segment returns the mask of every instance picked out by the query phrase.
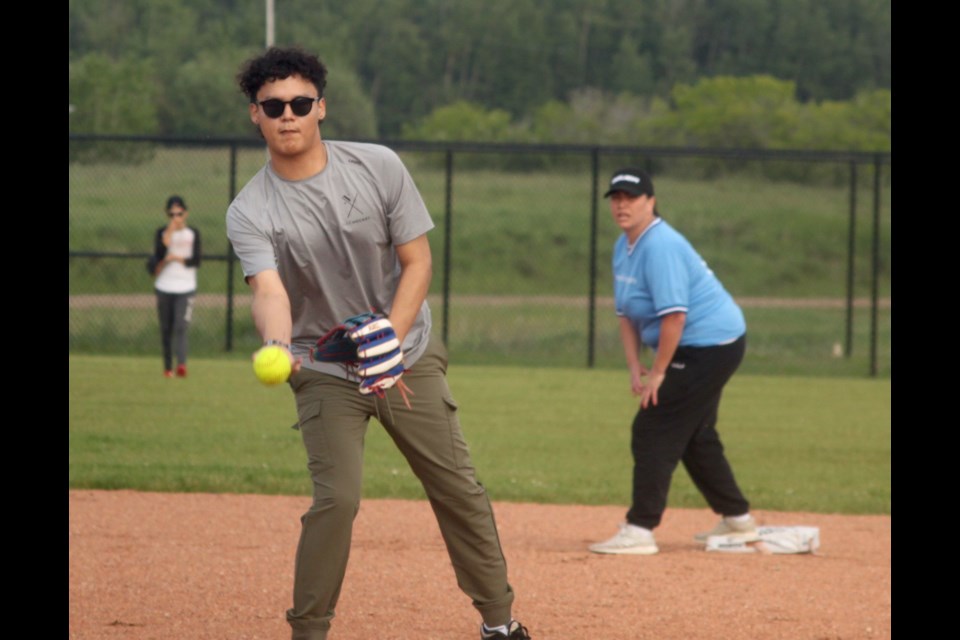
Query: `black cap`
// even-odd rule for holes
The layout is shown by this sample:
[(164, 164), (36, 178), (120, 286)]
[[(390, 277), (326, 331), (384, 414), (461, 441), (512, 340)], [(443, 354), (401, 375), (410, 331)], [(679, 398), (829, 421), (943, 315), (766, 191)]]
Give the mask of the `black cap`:
[(182, 197), (177, 195), (173, 195), (168, 198), (166, 205), (166, 210), (169, 210), (172, 206), (178, 205), (184, 209), (188, 209)]
[(603, 197), (607, 197), (617, 191), (622, 191), (636, 195), (641, 195), (654, 196), (654, 190), (651, 178), (644, 170), (637, 168), (624, 168), (615, 172), (611, 178), (609, 188)]

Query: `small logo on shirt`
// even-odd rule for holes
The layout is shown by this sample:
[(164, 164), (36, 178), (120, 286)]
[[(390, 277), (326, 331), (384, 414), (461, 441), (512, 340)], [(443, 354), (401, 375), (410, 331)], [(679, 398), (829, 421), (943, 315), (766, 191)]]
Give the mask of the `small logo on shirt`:
[[(357, 211), (356, 206), (358, 199), (358, 194), (354, 194), (354, 196), (342, 195), (342, 199), (345, 205), (349, 203), (350, 207), (346, 215), (347, 224), (355, 224), (371, 218), (358, 210)], [(351, 220), (351, 218), (354, 212), (357, 212), (361, 217)]]
[(616, 281), (621, 282), (627, 284), (636, 284), (637, 280), (635, 277), (616, 274), (615, 277)]
[(672, 368), (681, 370), (685, 369), (686, 364), (681, 362), (672, 362), (669, 366)]

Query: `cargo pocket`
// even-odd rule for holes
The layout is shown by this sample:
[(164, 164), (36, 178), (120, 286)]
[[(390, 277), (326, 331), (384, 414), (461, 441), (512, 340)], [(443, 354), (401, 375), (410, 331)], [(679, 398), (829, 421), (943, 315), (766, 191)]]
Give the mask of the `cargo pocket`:
[(314, 402), (298, 407), (298, 413), (299, 423), (295, 426), (299, 428), (307, 455), (307, 465), (312, 475), (321, 470), (329, 468), (332, 464), (329, 454), (329, 449), (326, 442), (326, 431), (322, 426), (321, 414), (322, 410), (322, 402)]
[(458, 411), (458, 406), (455, 400), (449, 394), (442, 397), (443, 403), (443, 408), (446, 414), (450, 437), (452, 457), (456, 468), (469, 468), (472, 466), (467, 445), (459, 422)]
[(303, 405), (297, 404), (298, 422), (298, 426), (302, 431), (306, 424), (312, 420), (319, 420), (322, 406), (322, 403), (318, 401), (314, 401)]

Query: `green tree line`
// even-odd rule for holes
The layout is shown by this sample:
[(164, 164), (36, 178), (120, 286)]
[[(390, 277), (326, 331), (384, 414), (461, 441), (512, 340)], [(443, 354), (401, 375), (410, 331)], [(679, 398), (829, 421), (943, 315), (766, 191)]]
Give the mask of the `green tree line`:
[[(327, 137), (570, 143), (832, 149), (889, 151), (891, 102), (891, 0), (456, 0), (275, 0), (275, 44), (301, 46), (319, 53), (329, 68)], [(265, 0), (69, 0), (70, 132), (216, 136), (251, 135), (246, 103), (233, 80), (242, 62), (265, 48)]]

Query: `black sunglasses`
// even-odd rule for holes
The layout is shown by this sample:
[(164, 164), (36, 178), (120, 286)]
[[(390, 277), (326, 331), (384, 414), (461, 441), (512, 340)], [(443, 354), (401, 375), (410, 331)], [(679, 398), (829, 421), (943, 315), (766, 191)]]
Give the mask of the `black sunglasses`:
[(182, 217), (185, 213), (185, 211), (181, 211), (177, 212), (168, 212), (168, 217)]
[(264, 114), (268, 117), (273, 119), (281, 117), (285, 110), (286, 105), (289, 104), (294, 115), (302, 117), (307, 115), (311, 110), (314, 102), (318, 102), (321, 98), (304, 97), (300, 96), (288, 101), (284, 101), (277, 99), (270, 99), (257, 103), (262, 107)]

